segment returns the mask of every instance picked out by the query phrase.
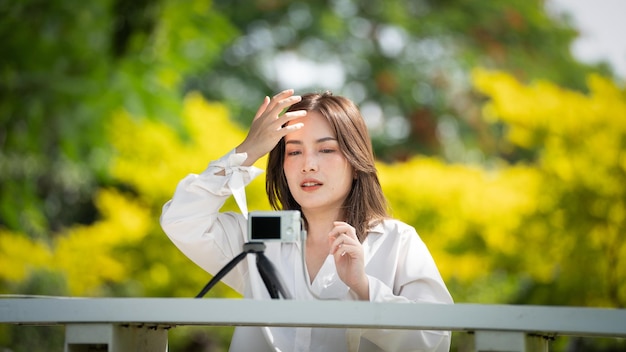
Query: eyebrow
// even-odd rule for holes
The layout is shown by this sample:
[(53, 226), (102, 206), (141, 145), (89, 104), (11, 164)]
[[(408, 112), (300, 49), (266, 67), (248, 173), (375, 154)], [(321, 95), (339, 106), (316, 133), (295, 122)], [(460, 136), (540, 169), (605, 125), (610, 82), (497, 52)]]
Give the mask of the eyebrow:
[[(316, 141), (317, 144), (322, 143), (328, 141), (337, 141), (337, 139), (333, 137), (324, 137), (317, 140)], [(284, 142), (286, 143), (284, 144), (297, 144), (299, 145), (304, 143), (300, 140), (288, 140)]]

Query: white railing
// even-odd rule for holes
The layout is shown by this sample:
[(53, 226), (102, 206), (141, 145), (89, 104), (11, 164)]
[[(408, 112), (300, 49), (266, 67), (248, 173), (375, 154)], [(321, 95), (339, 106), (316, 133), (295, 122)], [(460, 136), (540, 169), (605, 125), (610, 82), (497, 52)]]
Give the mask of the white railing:
[(548, 351), (548, 339), (558, 335), (626, 338), (626, 309), (466, 304), (445, 305), (433, 304), (407, 304), (340, 301), (319, 301), (216, 299), (135, 298), (0, 298), (0, 324), (65, 325), (65, 352), (87, 351), (95, 345), (107, 352), (130, 351), (167, 351), (167, 332), (170, 327), (190, 325), (342, 327), (400, 329), (422, 329), (472, 332), (471, 339), (467, 339), (462, 351)]

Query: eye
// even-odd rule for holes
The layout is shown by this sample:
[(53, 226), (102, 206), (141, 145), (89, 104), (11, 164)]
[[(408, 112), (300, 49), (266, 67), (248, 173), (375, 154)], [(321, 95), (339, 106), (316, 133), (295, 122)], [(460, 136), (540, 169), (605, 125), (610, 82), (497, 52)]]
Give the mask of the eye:
[(322, 150), (321, 148), (321, 153), (333, 153), (337, 150), (328, 148), (323, 148)]
[(301, 154), (302, 153), (298, 150), (291, 150), (293, 151), (288, 151), (287, 150), (286, 155), (291, 156), (293, 156)]

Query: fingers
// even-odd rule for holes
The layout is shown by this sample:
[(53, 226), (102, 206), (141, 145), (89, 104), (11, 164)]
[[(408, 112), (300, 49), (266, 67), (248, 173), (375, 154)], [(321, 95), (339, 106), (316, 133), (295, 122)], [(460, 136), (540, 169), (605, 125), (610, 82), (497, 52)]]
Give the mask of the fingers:
[(358, 242), (359, 242), (358, 237), (357, 237), (355, 228), (348, 224), (348, 223), (340, 221), (336, 221), (332, 223), (334, 226), (329, 235), (332, 236), (336, 237), (339, 235), (344, 234), (348, 236), (350, 238)]
[(355, 254), (361, 246), (360, 241), (359, 241), (354, 228), (345, 222), (334, 222), (334, 227), (329, 234), (330, 248), (330, 254), (344, 256), (347, 254)]
[[(306, 116), (307, 112), (306, 110), (302, 110), (290, 111), (283, 114), (279, 115), (282, 111), (301, 101), (302, 97), (294, 95), (294, 90), (288, 89), (275, 95), (268, 103), (263, 106), (263, 110), (259, 116), (266, 115), (268, 120), (273, 125), (275, 130), (280, 132), (279, 137), (281, 138), (290, 133), (303, 127), (303, 123), (298, 123), (291, 125), (287, 125), (291, 121)], [(262, 111), (261, 107), (258, 111)]]
[(272, 98), (273, 101), (277, 101), (291, 96), (293, 95), (295, 91), (292, 89), (287, 89), (278, 93), (272, 97)]
[(270, 102), (270, 98), (267, 96), (265, 96), (263, 103), (260, 105), (254, 117), (254, 120), (258, 119), (263, 113), (266, 109)]
[[(255, 115), (254, 120), (256, 120), (264, 116), (266, 120), (271, 123), (275, 121), (278, 125), (277, 130), (290, 121), (307, 115), (305, 110), (291, 111), (280, 115), (284, 110), (301, 101), (302, 97), (294, 94), (294, 89), (289, 89), (281, 92), (270, 98), (266, 96), (263, 102), (259, 107)], [(289, 130), (284, 132), (289, 132)]]
[(276, 116), (284, 109), (300, 101), (302, 97), (294, 95), (294, 89), (289, 89), (281, 92), (272, 97), (265, 111), (270, 112)]
[[(303, 110), (296, 110), (298, 111), (294, 111), (288, 112), (278, 117), (277, 120), (280, 127), (285, 128), (292, 126), (299, 125), (304, 125), (301, 123), (299, 123), (291, 125), (286, 125), (286, 124), (295, 119), (297, 119), (303, 117), (307, 115), (307, 111)], [(296, 130), (302, 126), (298, 127), (295, 127)]]
[(273, 96), (268, 105), (266, 111), (274, 111), (278, 109), (277, 115), (283, 109), (296, 103), (301, 99), (299, 95), (293, 95), (295, 90), (291, 89), (287, 89)]
[[(301, 99), (299, 96), (293, 96), (295, 90), (291, 89), (287, 89), (273, 96), (271, 99), (267, 96), (265, 96), (264, 100), (255, 113), (254, 120), (258, 119), (260, 117), (265, 113), (275, 109), (276, 108), (284, 105), (288, 106), (292, 105)], [(291, 101), (294, 101), (290, 104), (287, 104)], [(282, 111), (282, 107), (280, 111), (278, 112)]]
[(365, 272), (364, 255), (363, 248), (356, 234), (355, 228), (344, 222), (337, 221), (329, 234), (329, 241), (332, 241), (330, 247), (330, 254), (333, 255), (338, 275), (343, 282), (354, 291), (359, 299), (365, 300), (369, 300), (369, 279)]
[(336, 260), (340, 260), (345, 257), (355, 259), (362, 257), (362, 248), (359, 242), (355, 241), (346, 234), (342, 234), (335, 239), (332, 244), (330, 250), (330, 254), (334, 256)]
[[(301, 96), (297, 96), (293, 95), (295, 96), (290, 96), (281, 100), (271, 101), (267, 111), (276, 119), (278, 119), (280, 113), (285, 109), (301, 101)], [(285, 116), (293, 115), (293, 111), (282, 115)]]
[(302, 100), (302, 97), (294, 95), (294, 90), (290, 89), (279, 93), (270, 99), (269, 97), (265, 97), (262, 103), (257, 110), (256, 114), (245, 139), (236, 149), (238, 153), (246, 153), (248, 157), (243, 165), (250, 165), (274, 148), (281, 138), (291, 132), (302, 128), (303, 123), (286, 124), (290, 121), (306, 115), (306, 111), (291, 111), (280, 116), (279, 115), (283, 110)]
[(284, 126), (282, 129), (285, 133), (285, 135), (289, 133), (299, 129), (303, 127), (304, 125), (304, 123), (296, 123), (296, 124)]

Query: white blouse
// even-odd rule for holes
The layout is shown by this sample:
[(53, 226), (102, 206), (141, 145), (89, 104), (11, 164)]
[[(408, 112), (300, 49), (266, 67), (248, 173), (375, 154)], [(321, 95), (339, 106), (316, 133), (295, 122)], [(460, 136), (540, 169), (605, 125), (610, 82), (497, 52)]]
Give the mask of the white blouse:
[[(191, 174), (180, 181), (172, 199), (164, 205), (161, 220), (162, 228), (177, 247), (194, 262), (211, 274), (216, 274), (234, 257), (242, 252), (247, 235), (247, 208), (244, 187), (263, 171), (257, 168), (241, 166), (248, 155), (233, 151), (220, 159), (210, 163), (207, 169), (199, 175)], [(370, 302), (421, 302), (452, 304), (452, 299), (426, 246), (412, 227), (398, 220), (386, 220), (371, 229), (363, 244), (366, 273), (369, 279)], [(230, 351), (352, 351), (449, 351), (450, 331), (320, 328), (236, 327), (230, 347)], [(302, 251), (299, 243), (267, 242), (265, 254), (274, 265), (294, 299), (302, 300), (323, 299), (356, 300), (346, 285), (339, 279), (332, 255), (327, 257), (312, 284), (303, 265)], [(248, 299), (271, 299), (257, 270), (254, 255), (250, 255), (221, 280)], [(233, 195), (243, 214), (219, 211), (226, 199)], [(216, 174), (220, 172), (225, 172), (224, 177)]]

